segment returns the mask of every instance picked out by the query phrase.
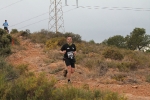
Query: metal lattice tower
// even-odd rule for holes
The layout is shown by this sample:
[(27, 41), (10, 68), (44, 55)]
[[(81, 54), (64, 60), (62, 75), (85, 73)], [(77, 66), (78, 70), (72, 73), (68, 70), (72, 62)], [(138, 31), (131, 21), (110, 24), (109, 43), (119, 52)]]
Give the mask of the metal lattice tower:
[(57, 33), (60, 32), (64, 33), (65, 31), (64, 26), (63, 13), (62, 8), (62, 4), (61, 0), (50, 0), (49, 15), (49, 20), (48, 27), (49, 31)]

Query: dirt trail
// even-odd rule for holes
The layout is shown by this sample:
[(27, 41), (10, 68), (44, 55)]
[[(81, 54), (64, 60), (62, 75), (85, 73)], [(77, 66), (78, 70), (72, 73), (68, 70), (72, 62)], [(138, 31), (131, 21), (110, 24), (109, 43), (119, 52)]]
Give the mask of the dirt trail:
[[(66, 79), (62, 77), (62, 71), (64, 66), (65, 66), (63, 62), (62, 61), (54, 62), (56, 63), (47, 64), (42, 60), (45, 59), (49, 59), (47, 55), (43, 52), (43, 48), (42, 45), (38, 44), (34, 44), (29, 41), (31, 40), (24, 40), (21, 38), (19, 38), (21, 47), (20, 48), (16, 48), (18, 47), (14, 45), (14, 47), (13, 54), (9, 56), (7, 60), (11, 63), (15, 65), (22, 64), (28, 64), (30, 72), (31, 71), (36, 72), (40, 72), (44, 71), (47, 72), (48, 76), (51, 76), (54, 71), (57, 73), (54, 74), (55, 77), (58, 78), (58, 82), (57, 85), (67, 84), (66, 81)], [(88, 84), (89, 88), (94, 89), (109, 90), (123, 94), (128, 97), (128, 100), (150, 100), (150, 84), (146, 83), (132, 85), (130, 84), (121, 84), (121, 85), (113, 83), (114, 84), (111, 84), (101, 83), (101, 80), (97, 78), (96, 79), (90, 78), (89, 79), (87, 75), (86, 74), (90, 72), (86, 69), (78, 65), (76, 69), (76, 71), (73, 77), (74, 77), (74, 80), (72, 82), (73, 85), (77, 87), (81, 87), (85, 84)], [(56, 72), (58, 67), (59, 66), (63, 67), (62, 68), (58, 73)]]

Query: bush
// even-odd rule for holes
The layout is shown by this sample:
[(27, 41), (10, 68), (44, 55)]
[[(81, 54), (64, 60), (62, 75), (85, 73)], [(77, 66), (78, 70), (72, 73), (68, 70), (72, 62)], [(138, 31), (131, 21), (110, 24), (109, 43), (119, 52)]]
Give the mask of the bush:
[(47, 55), (50, 61), (50, 58), (52, 62), (53, 60), (53, 62), (58, 60), (62, 60), (63, 59), (62, 54), (61, 55), (59, 51), (49, 50), (47, 53)]
[(27, 76), (25, 76), (21, 77), (17, 80), (12, 85), (9, 90), (6, 91), (6, 95), (5, 99), (10, 100), (51, 100), (52, 96), (53, 96), (54, 86), (56, 82), (55, 80), (48, 81), (48, 79), (46, 79), (45, 75), (41, 74), (41, 75), (37, 77), (32, 75), (32, 76), (25, 77)]
[(10, 47), (12, 39), (10, 35), (6, 33), (3, 29), (0, 29), (0, 55), (3, 55), (1, 56), (6, 55), (7, 55), (11, 53), (11, 48)]
[(86, 55), (81, 53), (78, 53), (75, 58), (76, 60), (76, 64), (83, 64), (83, 59), (86, 58)]
[(78, 34), (70, 33), (66, 33), (64, 34), (59, 32), (55, 33), (54, 32), (50, 32), (44, 29), (40, 30), (42, 31), (32, 33), (31, 35), (30, 33), (30, 37), (28, 38), (30, 38), (32, 42), (37, 43), (44, 43), (45, 45), (46, 41), (47, 41), (53, 38), (58, 38), (65, 37), (66, 39), (67, 36), (71, 36), (74, 42), (81, 42), (82, 40), (81, 41), (81, 36)]
[(91, 91), (86, 89), (88, 88), (84, 89), (83, 88), (79, 89), (71, 86), (66, 86), (68, 87), (64, 87), (56, 90), (54, 94), (55, 94), (55, 99), (52, 100), (127, 100), (125, 97), (121, 96), (120, 97), (117, 93), (109, 92), (103, 92), (99, 90), (95, 90)]
[(146, 50), (147, 53), (150, 53), (150, 50)]
[(146, 76), (146, 82), (149, 82), (150, 84), (150, 74)]
[(69, 36), (71, 36), (73, 41), (79, 43), (82, 41), (81, 38), (82, 37), (78, 34), (70, 33), (66, 33), (63, 35), (67, 38)]
[(24, 64), (20, 64), (22, 65), (18, 65), (16, 68), (20, 71), (18, 71), (20, 75), (23, 74), (25, 74), (28, 70), (28, 65)]
[(18, 39), (14, 37), (12, 37), (12, 42), (16, 45), (20, 45), (20, 43)]
[(3, 77), (5, 81), (8, 81), (16, 79), (19, 75), (16, 69), (13, 68), (13, 66), (5, 62), (5, 59), (4, 61), (5, 58), (1, 58), (0, 56), (0, 73)]
[(11, 34), (18, 33), (18, 30), (16, 29), (12, 29), (10, 33)]
[(110, 92), (103, 92), (99, 90), (89, 90), (89, 86), (87, 84), (83, 85), (83, 87), (79, 89), (71, 86), (72, 85), (60, 87), (55, 87), (56, 82), (57, 82), (54, 78), (48, 79), (45, 74), (41, 73), (40, 75), (31, 73), (22, 74), (16, 79), (12, 81), (8, 81), (6, 78), (7, 75), (16, 75), (11, 72), (19, 73), (17, 72), (22, 72), (22, 73), (26, 72), (27, 66), (28, 65), (20, 65), (16, 68), (20, 70), (15, 70), (15, 68), (6, 63), (3, 58), (1, 58), (0, 63), (0, 65), (3, 65), (3, 67), (0, 66), (0, 81), (1, 85), (0, 86), (0, 99), (3, 100), (126, 100), (126, 98), (122, 96), (120, 96), (116, 93)]
[[(83, 54), (96, 53), (100, 53), (100, 52), (102, 48), (101, 49), (101, 45), (98, 44), (98, 45), (91, 43), (93, 44), (90, 43), (82, 42), (80, 43), (76, 43), (77, 52), (78, 51), (82, 51)], [(94, 48), (94, 49), (93, 50), (93, 48)]]
[(124, 81), (124, 79), (126, 76), (126, 75), (119, 73), (121, 74), (114, 74), (116, 75), (112, 76), (112, 79), (114, 79), (118, 81)]
[(21, 31), (23, 32), (20, 32), (20, 36), (25, 37), (23, 38), (27, 38), (31, 35), (27, 32), (25, 31)]
[(125, 57), (117, 50), (110, 49), (106, 49), (103, 54), (103, 55), (105, 58), (109, 58), (115, 60), (121, 60)]
[(66, 38), (62, 37), (58, 37), (60, 38), (53, 38), (47, 41), (46, 44), (46, 48), (49, 49), (55, 49), (60, 46), (66, 43)]
[(134, 69), (137, 68), (142, 68), (150, 66), (149, 57), (149, 53), (145, 53), (138, 51), (134, 51), (130, 52), (126, 52), (124, 53), (126, 57), (125, 56), (125, 60), (128, 62), (130, 62), (135, 65), (137, 66), (132, 68)]
[(90, 69), (92, 69), (93, 68), (95, 64), (94, 65), (95, 61), (96, 60), (86, 59), (85, 60), (84, 66)]
[(94, 40), (90, 40), (89, 43), (91, 44), (95, 44), (95, 41)]
[(32, 33), (34, 34), (30, 34), (30, 38), (33, 43), (41, 43), (45, 44), (48, 39), (48, 35), (47, 37), (46, 33)]
[(131, 70), (136, 70), (137, 68), (137, 67), (136, 63), (132, 62), (121, 62), (123, 63), (119, 63), (118, 62), (117, 67), (119, 70), (120, 71), (127, 72)]

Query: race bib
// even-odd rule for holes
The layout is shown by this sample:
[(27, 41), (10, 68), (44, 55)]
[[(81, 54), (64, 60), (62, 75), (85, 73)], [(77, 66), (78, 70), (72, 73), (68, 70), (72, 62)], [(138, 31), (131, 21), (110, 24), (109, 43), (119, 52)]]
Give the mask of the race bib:
[(68, 58), (73, 59), (74, 57), (74, 56), (73, 52), (67, 52)]

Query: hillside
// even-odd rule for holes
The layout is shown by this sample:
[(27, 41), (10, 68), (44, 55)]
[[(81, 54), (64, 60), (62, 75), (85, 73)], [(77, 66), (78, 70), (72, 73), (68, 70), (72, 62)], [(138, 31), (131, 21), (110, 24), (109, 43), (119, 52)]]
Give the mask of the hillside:
[[(84, 85), (88, 85), (90, 89), (94, 89), (109, 90), (123, 94), (128, 97), (128, 100), (150, 100), (150, 85), (147, 81), (146, 83), (145, 75), (148, 75), (150, 71), (150, 67), (145, 67), (135, 70), (128, 72), (121, 72), (116, 68), (105, 68), (105, 65), (101, 64), (101, 66), (104, 66), (99, 69), (91, 69), (86, 67), (79, 63), (76, 66), (76, 70), (73, 76), (72, 77), (72, 82), (73, 86), (78, 87), (80, 87)], [(52, 75), (53, 76), (58, 80), (57, 87), (62, 86), (66, 83), (67, 85), (66, 80), (63, 76), (63, 69), (65, 68), (65, 64), (64, 63), (61, 59), (62, 59), (62, 55), (60, 55), (58, 49), (54, 50), (46, 51), (43, 44), (33, 43), (32, 43), (30, 39), (25, 39), (22, 37), (18, 37), (18, 41), (20, 42), (20, 45), (13, 45), (12, 48), (12, 53), (7, 59), (8, 62), (16, 66), (17, 65), (24, 64), (28, 65), (29, 71), (33, 72), (39, 74), (37, 73), (45, 72), (49, 79)], [(109, 59), (102, 59), (107, 62), (111, 62), (113, 60)], [(90, 53), (89, 56), (94, 55), (94, 53)], [(95, 71), (99, 70), (99, 74)], [(77, 55), (81, 53), (83, 52), (79, 52)]]

